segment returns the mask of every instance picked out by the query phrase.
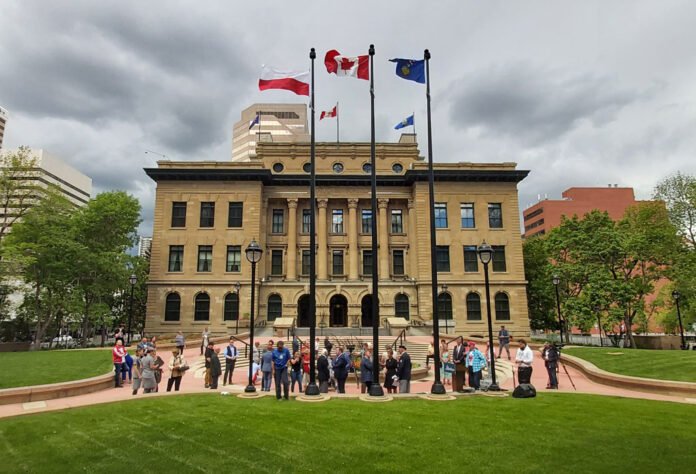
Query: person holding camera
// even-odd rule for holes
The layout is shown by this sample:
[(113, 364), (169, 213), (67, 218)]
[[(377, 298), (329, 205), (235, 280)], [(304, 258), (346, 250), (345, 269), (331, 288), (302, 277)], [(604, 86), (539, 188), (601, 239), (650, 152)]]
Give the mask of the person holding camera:
[(555, 344), (548, 342), (546, 342), (542, 351), (542, 355), (548, 375), (547, 389), (558, 389), (557, 371), (559, 358), (559, 351)]

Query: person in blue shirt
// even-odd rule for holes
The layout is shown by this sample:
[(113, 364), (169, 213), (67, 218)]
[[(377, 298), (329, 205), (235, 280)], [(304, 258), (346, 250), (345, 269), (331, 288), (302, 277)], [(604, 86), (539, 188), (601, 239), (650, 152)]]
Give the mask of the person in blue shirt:
[(472, 340), (469, 344), (469, 350), (466, 356), (466, 366), (469, 372), (469, 379), (470, 387), (476, 390), (480, 390), (481, 370), (487, 366), (487, 362), (486, 358), (476, 346)]
[(262, 385), (262, 391), (270, 391), (272, 377), (273, 367), (273, 346), (270, 341), (261, 356)]
[(290, 351), (284, 347), (283, 341), (278, 341), (277, 346), (272, 355), (273, 363), (273, 370), (276, 392), (276, 397), (279, 401), (281, 398), (281, 383), (284, 393), (284, 399), (288, 401), (289, 397), (288, 364), (291, 358)]

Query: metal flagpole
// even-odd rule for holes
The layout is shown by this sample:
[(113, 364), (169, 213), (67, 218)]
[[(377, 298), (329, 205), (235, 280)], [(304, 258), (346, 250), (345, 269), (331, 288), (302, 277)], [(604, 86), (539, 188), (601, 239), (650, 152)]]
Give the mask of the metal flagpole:
[(336, 115), (336, 129), (337, 143), (337, 147), (339, 144), (339, 104), (337, 101), (336, 106), (336, 111), (335, 109)]
[(433, 317), (433, 338), (434, 358), (435, 362), (434, 379), (431, 389), (431, 394), (445, 394), (446, 390), (440, 379), (440, 366), (441, 364), (439, 342), (439, 320), (437, 266), (436, 249), (435, 213), (434, 178), (432, 148), (431, 107), (429, 62), (431, 56), (428, 49), (424, 49), (424, 54), (426, 73), (427, 124), (428, 146), (429, 195), (430, 210), (430, 238), (431, 274)]
[[(314, 88), (315, 84), (314, 75), (314, 63), (316, 56), (315, 48), (311, 48), (309, 57), (311, 61), (311, 103), (310, 101), (311, 123), (310, 162), (311, 171), (310, 178), (310, 207), (311, 211), (310, 226), (310, 308), (310, 331), (309, 335), (310, 353), (310, 381), (306, 388), (305, 394), (309, 396), (316, 396), (321, 393), (315, 379), (316, 349), (315, 339), (316, 337), (316, 268), (315, 264), (316, 256), (316, 195), (315, 197), (316, 185), (315, 154), (315, 109)], [(287, 250), (295, 252), (296, 248)]]
[(258, 154), (259, 146), (261, 138), (261, 127), (260, 116), (260, 112), (261, 111), (257, 110), (257, 140), (256, 153), (258, 157)]
[(413, 111), (413, 123), (412, 128), (413, 126), (414, 141), (418, 141), (416, 139), (415, 119), (415, 111)]
[(384, 394), (382, 387), (379, 382), (380, 367), (379, 362), (379, 310), (378, 291), (377, 220), (376, 161), (374, 98), (375, 100), (374, 88), (374, 56), (375, 52), (374, 45), (371, 44), (369, 48), (370, 72), (371, 119), (371, 195), (372, 229), (371, 241), (372, 263), (371, 267), (372, 273), (372, 292), (371, 302), (372, 308), (373, 342), (373, 381), (369, 389), (369, 396), (383, 396)]

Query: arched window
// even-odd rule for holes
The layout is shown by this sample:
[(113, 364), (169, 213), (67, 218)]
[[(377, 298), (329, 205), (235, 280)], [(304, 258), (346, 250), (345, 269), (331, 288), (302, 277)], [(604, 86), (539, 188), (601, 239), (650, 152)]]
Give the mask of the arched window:
[(273, 321), (278, 318), (282, 317), (282, 299), (279, 295), (275, 294), (274, 295), (270, 295), (268, 299), (267, 316), (268, 321)]
[(224, 305), (223, 317), (225, 321), (234, 321), (238, 320), (239, 316), (239, 299), (237, 293), (229, 293), (225, 296)]
[(444, 320), (450, 320), (453, 318), (452, 309), (452, 296), (448, 293), (440, 293), (438, 296), (438, 305), (439, 319)]
[(200, 293), (195, 297), (194, 318), (195, 321), (208, 321), (210, 312), (210, 296), (206, 293)]
[(481, 306), (480, 297), (478, 293), (471, 292), (467, 295), (466, 299), (467, 315), (467, 320), (482, 320), (481, 310)]
[(403, 318), (409, 320), (410, 316), (409, 311), (409, 299), (407, 295), (403, 294), (398, 294), (395, 298), (395, 316)]
[(510, 320), (509, 298), (507, 294), (500, 292), (495, 295), (495, 306), (496, 320)]
[(165, 321), (180, 321), (180, 313), (181, 299), (179, 293), (169, 293), (166, 298), (165, 311)]

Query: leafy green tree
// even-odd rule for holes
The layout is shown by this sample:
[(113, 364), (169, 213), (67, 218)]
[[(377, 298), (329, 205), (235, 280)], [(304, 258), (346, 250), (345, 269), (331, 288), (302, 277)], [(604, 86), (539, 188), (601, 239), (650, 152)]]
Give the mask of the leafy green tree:
[(528, 310), (531, 329), (558, 329), (558, 321), (556, 312), (555, 291), (552, 283), (553, 267), (549, 261), (548, 254), (544, 239), (540, 237), (533, 237), (524, 241), (523, 248), (525, 275), (528, 282), (527, 289)]
[(37, 164), (36, 159), (32, 154), (31, 149), (27, 147), (20, 147), (16, 152), (0, 154), (0, 242), (8, 232), (10, 228), (24, 216), (35, 202), (37, 197), (42, 191), (33, 180), (37, 172)]
[(674, 175), (664, 179), (655, 187), (654, 198), (663, 201), (667, 207), (671, 221), (681, 233), (691, 249), (696, 249), (696, 177), (678, 172)]

